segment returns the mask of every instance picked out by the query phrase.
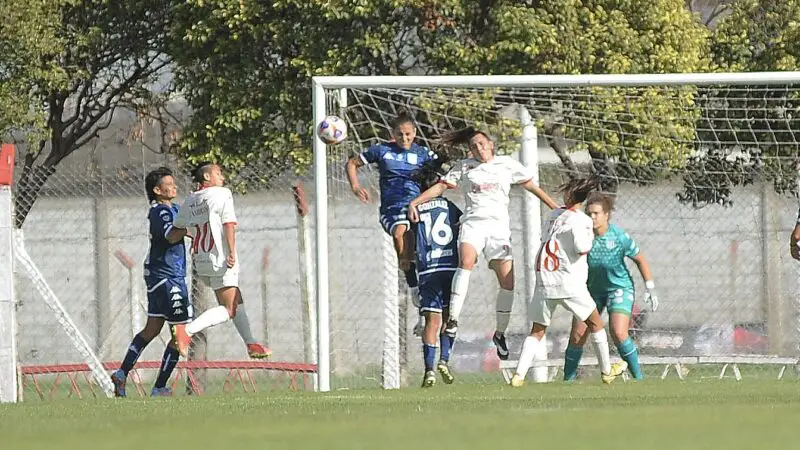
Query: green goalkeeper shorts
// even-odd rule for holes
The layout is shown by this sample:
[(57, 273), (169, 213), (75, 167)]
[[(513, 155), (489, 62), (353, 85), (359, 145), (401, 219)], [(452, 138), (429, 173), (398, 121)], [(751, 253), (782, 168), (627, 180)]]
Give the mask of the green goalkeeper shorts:
[(605, 309), (608, 309), (609, 314), (620, 313), (631, 317), (633, 308), (635, 296), (633, 288), (623, 288), (601, 293), (591, 293), (592, 297), (596, 303), (598, 311), (602, 314)]

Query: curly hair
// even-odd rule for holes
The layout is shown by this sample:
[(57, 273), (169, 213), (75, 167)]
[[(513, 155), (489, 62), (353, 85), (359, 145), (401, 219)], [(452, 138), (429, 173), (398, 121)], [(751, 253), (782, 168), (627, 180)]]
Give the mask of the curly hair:
[(592, 192), (586, 201), (586, 206), (594, 204), (599, 204), (602, 208), (604, 212), (610, 215), (614, 207), (614, 197), (606, 193), (600, 192)]

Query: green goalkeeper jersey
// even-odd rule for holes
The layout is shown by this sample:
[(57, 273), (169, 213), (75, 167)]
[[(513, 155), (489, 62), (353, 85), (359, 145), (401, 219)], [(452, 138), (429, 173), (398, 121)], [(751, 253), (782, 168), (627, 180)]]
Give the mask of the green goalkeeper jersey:
[(633, 281), (625, 262), (625, 257), (635, 257), (639, 252), (639, 248), (629, 234), (615, 224), (610, 224), (606, 233), (600, 236), (595, 236), (591, 250), (588, 256), (588, 289), (593, 296), (600, 295), (619, 289), (633, 289)]

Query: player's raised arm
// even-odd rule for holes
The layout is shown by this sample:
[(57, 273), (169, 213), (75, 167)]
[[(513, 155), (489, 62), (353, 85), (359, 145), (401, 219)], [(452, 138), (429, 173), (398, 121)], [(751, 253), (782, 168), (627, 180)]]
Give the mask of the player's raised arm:
[(408, 214), (409, 220), (413, 223), (417, 223), (419, 220), (419, 215), (417, 210), (417, 206), (440, 196), (447, 190), (447, 186), (441, 182), (436, 184), (435, 184), (411, 201), (408, 208)]
[(552, 209), (558, 208), (558, 204), (543, 190), (530, 179), (529, 180), (521, 184), (522, 187), (533, 194), (549, 207)]
[(352, 191), (363, 203), (368, 203), (370, 198), (367, 190), (360, 186), (357, 174), (358, 168), (359, 168), (365, 165), (361, 155), (357, 155), (350, 158), (347, 162), (345, 167), (347, 176)]
[(795, 260), (800, 260), (800, 247), (797, 245), (800, 245), (800, 215), (799, 213), (797, 223), (790, 237), (790, 254)]

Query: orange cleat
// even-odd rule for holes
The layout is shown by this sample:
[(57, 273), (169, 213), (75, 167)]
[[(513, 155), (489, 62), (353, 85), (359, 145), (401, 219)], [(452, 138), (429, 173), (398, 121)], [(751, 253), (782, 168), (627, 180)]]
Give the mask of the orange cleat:
[(173, 337), (176, 343), (177, 349), (179, 353), (182, 357), (186, 358), (188, 357), (189, 349), (191, 342), (191, 338), (188, 334), (185, 329), (185, 324), (180, 324), (172, 327), (172, 331)]
[(269, 358), (272, 353), (270, 349), (258, 343), (253, 343), (251, 344), (247, 344), (247, 349), (249, 357), (253, 359), (260, 359)]

